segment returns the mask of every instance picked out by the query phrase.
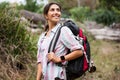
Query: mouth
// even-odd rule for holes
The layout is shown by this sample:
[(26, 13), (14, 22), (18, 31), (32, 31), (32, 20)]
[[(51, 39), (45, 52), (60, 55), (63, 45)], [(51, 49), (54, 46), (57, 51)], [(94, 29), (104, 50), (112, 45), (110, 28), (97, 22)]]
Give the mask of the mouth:
[(53, 18), (58, 19), (60, 18), (60, 15), (57, 15), (53, 16)]
[(54, 16), (53, 18), (57, 19), (61, 18), (59, 16)]

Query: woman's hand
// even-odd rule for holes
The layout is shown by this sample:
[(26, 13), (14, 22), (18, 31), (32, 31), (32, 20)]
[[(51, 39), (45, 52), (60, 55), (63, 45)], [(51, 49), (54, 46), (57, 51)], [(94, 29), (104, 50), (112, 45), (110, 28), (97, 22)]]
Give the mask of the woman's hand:
[(60, 57), (57, 57), (54, 52), (51, 52), (47, 54), (48, 61), (53, 61), (51, 62), (57, 63), (61, 62), (61, 61)]

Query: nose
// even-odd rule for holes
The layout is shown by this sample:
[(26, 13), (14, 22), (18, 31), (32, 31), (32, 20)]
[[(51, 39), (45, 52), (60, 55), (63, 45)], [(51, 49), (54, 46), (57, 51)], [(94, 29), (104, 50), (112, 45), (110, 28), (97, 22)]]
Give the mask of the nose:
[(61, 14), (59, 10), (55, 10), (54, 14), (56, 15), (60, 15)]
[(59, 12), (56, 8), (55, 13), (59, 13)]

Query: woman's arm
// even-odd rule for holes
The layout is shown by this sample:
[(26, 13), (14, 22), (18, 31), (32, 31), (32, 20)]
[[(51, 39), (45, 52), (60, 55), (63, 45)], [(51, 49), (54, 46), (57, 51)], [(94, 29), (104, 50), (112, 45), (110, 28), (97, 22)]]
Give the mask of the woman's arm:
[[(69, 61), (77, 58), (83, 55), (83, 51), (81, 50), (76, 50), (74, 51), (73, 51), (70, 53), (64, 56), (65, 60), (65, 61)], [(49, 61), (52, 61), (56, 63), (62, 62), (61, 58), (56, 56), (54, 52), (52, 52), (47, 55)]]
[[(72, 50), (72, 52), (68, 54), (63, 56), (63, 57), (58, 57), (54, 55), (56, 54), (52, 52), (47, 55), (49, 61), (52, 61), (56, 63), (64, 61), (64, 59), (67, 61), (69, 61), (77, 58), (83, 55), (83, 50), (84, 50), (82, 45), (75, 39), (75, 37), (69, 28), (65, 27), (64, 26), (61, 30), (60, 38), (61, 42), (61, 44), (62, 42), (64, 46), (65, 44), (66, 48), (70, 49), (71, 52)], [(63, 60), (61, 59), (63, 58)]]
[(42, 74), (42, 67), (41, 63), (38, 63), (37, 66), (37, 75), (36, 80), (41, 80)]
[(70, 53), (64, 56), (66, 61), (69, 61), (77, 58), (83, 55), (83, 51), (81, 50), (77, 50), (73, 51)]

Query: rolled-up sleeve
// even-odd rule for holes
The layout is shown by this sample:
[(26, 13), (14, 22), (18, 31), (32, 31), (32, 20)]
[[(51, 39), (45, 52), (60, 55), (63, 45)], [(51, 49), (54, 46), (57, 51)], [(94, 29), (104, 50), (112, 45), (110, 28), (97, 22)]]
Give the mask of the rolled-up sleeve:
[(62, 42), (66, 47), (72, 51), (74, 50), (81, 49), (83, 50), (83, 46), (80, 44), (79, 43), (75, 38), (74, 34), (73, 34), (69, 28), (65, 26), (65, 27), (62, 28), (61, 31), (60, 37)]
[(37, 63), (41, 62), (41, 57), (42, 59), (40, 52), (39, 53), (39, 49), (38, 47), (37, 56)]

